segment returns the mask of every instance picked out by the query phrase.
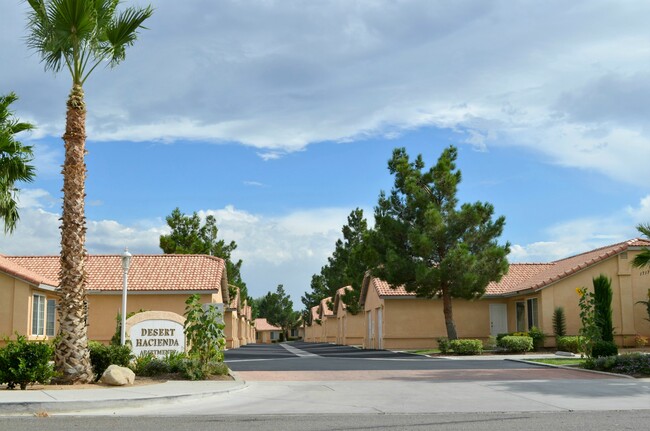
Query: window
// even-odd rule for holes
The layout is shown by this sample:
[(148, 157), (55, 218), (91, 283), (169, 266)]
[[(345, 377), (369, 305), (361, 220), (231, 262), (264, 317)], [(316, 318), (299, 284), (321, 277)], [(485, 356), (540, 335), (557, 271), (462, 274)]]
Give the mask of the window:
[(274, 331), (271, 331), (270, 334), (270, 339), (273, 340), (278, 339), (278, 333)]
[(56, 301), (52, 299), (48, 299), (47, 302), (46, 326), (46, 336), (55, 336), (55, 321), (56, 305)]
[(32, 314), (32, 335), (44, 335), (45, 317), (45, 309), (46, 301), (45, 296), (35, 294), (33, 295)]
[(539, 328), (538, 319), (538, 302), (537, 298), (532, 298), (527, 300), (527, 307), (528, 327), (529, 331), (533, 326)]
[(526, 330), (525, 325), (526, 321), (525, 316), (526, 316), (525, 311), (525, 303), (523, 302), (516, 302), (516, 331), (519, 332), (523, 332)]

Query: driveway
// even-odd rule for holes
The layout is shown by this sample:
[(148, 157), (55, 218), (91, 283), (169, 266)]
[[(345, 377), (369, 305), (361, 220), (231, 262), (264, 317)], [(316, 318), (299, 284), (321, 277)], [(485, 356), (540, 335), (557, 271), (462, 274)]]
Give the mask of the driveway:
[(412, 381), (427, 380), (463, 381), (490, 380), (506, 381), (511, 380), (536, 380), (616, 378), (582, 371), (550, 367), (509, 360), (490, 360), (431, 358), (425, 356), (382, 350), (366, 350), (323, 343), (294, 342), (290, 343), (264, 345), (254, 344), (231, 350), (226, 352), (226, 363), (241, 378), (248, 381), (297, 381), (402, 380)]

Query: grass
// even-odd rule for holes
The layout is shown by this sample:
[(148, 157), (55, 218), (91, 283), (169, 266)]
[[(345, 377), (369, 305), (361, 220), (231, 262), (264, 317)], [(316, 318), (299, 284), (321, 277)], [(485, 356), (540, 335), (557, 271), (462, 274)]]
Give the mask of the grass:
[(528, 361), (554, 365), (581, 365), (585, 362), (583, 358), (546, 358), (544, 359), (528, 359)]
[(407, 350), (403, 352), (407, 353), (420, 354), (424, 355), (433, 354), (437, 354), (441, 353), (439, 349), (425, 349), (421, 350)]

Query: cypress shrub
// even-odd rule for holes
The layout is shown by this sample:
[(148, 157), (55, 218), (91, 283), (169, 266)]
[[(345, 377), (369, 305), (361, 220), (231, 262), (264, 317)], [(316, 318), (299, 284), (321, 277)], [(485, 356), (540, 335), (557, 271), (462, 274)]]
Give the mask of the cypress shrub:
[(595, 358), (613, 356), (618, 356), (618, 349), (616, 345), (613, 341), (606, 341), (602, 340), (594, 343), (592, 350), (592, 357)]
[(566, 335), (566, 318), (565, 313), (563, 307), (560, 306), (555, 308), (553, 315), (553, 326), (554, 334), (556, 338), (562, 337)]
[(611, 305), (613, 294), (611, 287), (611, 280), (603, 274), (593, 279), (595, 304), (594, 309), (596, 325), (599, 327), (603, 341), (614, 342), (614, 332), (612, 320), (612, 307)]

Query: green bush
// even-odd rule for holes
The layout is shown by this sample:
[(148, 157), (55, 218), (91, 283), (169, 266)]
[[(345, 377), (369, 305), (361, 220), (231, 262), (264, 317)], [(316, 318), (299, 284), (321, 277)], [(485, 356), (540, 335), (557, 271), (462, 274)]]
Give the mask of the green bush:
[(545, 335), (541, 330), (534, 326), (529, 329), (528, 335), (533, 341), (533, 349), (537, 351), (541, 349), (544, 345)]
[(513, 334), (507, 333), (498, 333), (496, 337), (497, 344), (498, 346), (498, 341), (500, 341), (503, 337), (508, 336)]
[(502, 348), (509, 352), (524, 352), (529, 351), (533, 349), (533, 339), (528, 336), (517, 336), (514, 335), (510, 336), (506, 336), (497, 342), (497, 345)]
[(40, 383), (45, 384), (49, 383), (56, 374), (52, 363), (54, 351), (53, 347), (49, 343), (41, 342), (28, 342), (24, 336), (17, 335), (17, 341), (12, 341), (6, 340), (7, 344), (4, 348), (0, 349), (0, 384), (5, 383), (9, 389), (14, 389), (17, 385), (24, 391), (29, 384)]
[(119, 345), (105, 345), (101, 343), (93, 341), (90, 341), (88, 345), (90, 353), (91, 364), (95, 375), (95, 381), (99, 380), (109, 365), (118, 365), (124, 367), (128, 367), (133, 357), (130, 345), (121, 346)]
[(564, 308), (560, 306), (555, 308), (553, 315), (553, 324), (554, 334), (556, 338), (562, 337), (566, 335), (566, 320)]
[(650, 376), (650, 355), (639, 353), (633, 353), (616, 356), (602, 357), (589, 360), (585, 364), (585, 368), (609, 372), (624, 374), (637, 377), (642, 376)]
[(185, 369), (183, 372), (184, 377), (190, 380), (205, 380), (211, 375), (226, 375), (229, 373), (229, 369), (225, 363), (216, 361), (211, 361), (207, 363), (202, 363), (197, 359), (191, 357), (185, 361)]
[(558, 337), (557, 342), (557, 350), (575, 353), (580, 353), (580, 336), (564, 336), (562, 337)]
[(180, 373), (184, 372), (185, 368), (185, 364), (187, 357), (185, 353), (181, 352), (171, 352), (165, 356), (165, 361), (169, 366), (169, 372), (174, 373)]
[(446, 354), (451, 350), (450, 345), (450, 343), (448, 339), (444, 337), (442, 337), (437, 339), (438, 347), (438, 348), (442, 354)]
[(611, 341), (607, 341), (599, 340), (594, 343), (592, 347), (592, 357), (595, 358), (603, 357), (614, 356), (618, 355), (618, 349), (615, 343)]
[(151, 377), (170, 373), (170, 367), (168, 363), (164, 360), (156, 357), (152, 357), (149, 361), (143, 362), (141, 366), (139, 367), (137, 375), (142, 376), (146, 376)]
[(142, 353), (138, 356), (131, 362), (130, 367), (135, 374), (140, 376), (144, 375), (145, 369), (147, 369), (149, 365), (147, 365), (157, 357), (153, 353)]
[(455, 354), (460, 355), (481, 355), (483, 348), (482, 341), (475, 339), (457, 339), (449, 341), (449, 345), (451, 349)]

